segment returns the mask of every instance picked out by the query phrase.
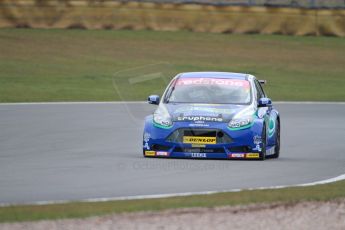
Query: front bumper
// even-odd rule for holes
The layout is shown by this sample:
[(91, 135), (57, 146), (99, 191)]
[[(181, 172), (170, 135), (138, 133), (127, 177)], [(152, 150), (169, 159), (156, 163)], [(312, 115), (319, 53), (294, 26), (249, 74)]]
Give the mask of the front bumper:
[(145, 150), (144, 152), (144, 156), (147, 157), (171, 158), (184, 158), (211, 159), (259, 159), (261, 156), (259, 152), (243, 153), (233, 153), (229, 152), (225, 153), (202, 153), (197, 151), (195, 152), (177, 152), (171, 151), (173, 152), (163, 151), (155, 151)]
[[(259, 159), (261, 156), (261, 143), (257, 143), (257, 139), (261, 137), (262, 127), (259, 123), (255, 123), (249, 128), (241, 130), (230, 130), (226, 123), (206, 123), (201, 126), (188, 122), (179, 122), (174, 124), (174, 126), (168, 129), (164, 129), (157, 127), (149, 120), (147, 120), (144, 131), (143, 150), (144, 157), (178, 158), (218, 159)], [(206, 130), (215, 131), (217, 134), (217, 140), (215, 144), (195, 143), (183, 143), (183, 137), (172, 137), (174, 133), (178, 132), (183, 129), (184, 130), (196, 130), (194, 131)], [(222, 133), (222, 137), (218, 138), (218, 133)]]

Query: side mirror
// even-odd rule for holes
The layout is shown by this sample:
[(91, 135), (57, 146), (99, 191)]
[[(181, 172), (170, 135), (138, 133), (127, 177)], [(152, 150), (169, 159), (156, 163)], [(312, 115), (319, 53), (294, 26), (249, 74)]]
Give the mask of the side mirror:
[(261, 107), (265, 107), (272, 106), (272, 102), (270, 98), (260, 98), (259, 101), (258, 106)]
[(149, 104), (153, 104), (158, 105), (160, 101), (160, 97), (157, 95), (150, 95), (148, 98), (148, 102)]

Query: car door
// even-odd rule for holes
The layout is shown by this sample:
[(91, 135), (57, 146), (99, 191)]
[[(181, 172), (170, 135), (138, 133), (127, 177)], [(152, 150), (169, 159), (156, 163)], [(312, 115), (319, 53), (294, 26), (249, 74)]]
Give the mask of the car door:
[[(276, 127), (277, 114), (273, 112), (272, 113), (273, 109), (272, 105), (267, 107), (259, 107), (258, 110), (258, 114), (259, 118), (261, 116), (265, 121), (266, 127), (267, 141), (267, 145), (272, 147), (275, 143), (275, 139), (274, 135), (275, 133)], [(255, 85), (257, 92), (257, 100), (259, 101), (260, 98), (267, 98), (267, 97), (259, 81), (255, 79)]]

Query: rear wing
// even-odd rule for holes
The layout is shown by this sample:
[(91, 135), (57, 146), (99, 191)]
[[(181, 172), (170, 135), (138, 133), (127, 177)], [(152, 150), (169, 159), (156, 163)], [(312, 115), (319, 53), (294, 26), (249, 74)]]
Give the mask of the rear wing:
[(262, 83), (262, 85), (267, 83), (267, 81), (265, 80), (258, 80), (261, 85)]

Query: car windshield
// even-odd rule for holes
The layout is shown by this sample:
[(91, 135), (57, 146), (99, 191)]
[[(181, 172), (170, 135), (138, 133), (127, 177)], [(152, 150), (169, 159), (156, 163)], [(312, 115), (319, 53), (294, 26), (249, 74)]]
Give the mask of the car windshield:
[(180, 78), (175, 81), (167, 92), (166, 101), (168, 103), (197, 103), (220, 104), (248, 104), (251, 100), (250, 85), (249, 81), (245, 80), (237, 79), (213, 78)]

